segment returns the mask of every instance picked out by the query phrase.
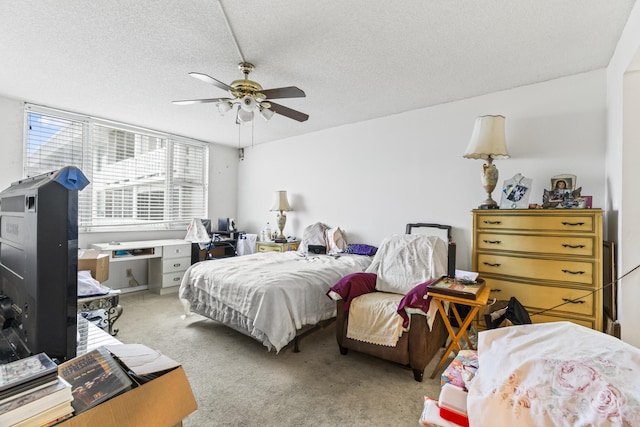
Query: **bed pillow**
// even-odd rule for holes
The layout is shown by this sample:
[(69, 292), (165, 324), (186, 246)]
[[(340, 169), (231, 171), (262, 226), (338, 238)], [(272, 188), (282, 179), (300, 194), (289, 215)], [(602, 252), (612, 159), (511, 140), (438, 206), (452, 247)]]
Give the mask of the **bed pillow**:
[(348, 254), (364, 255), (369, 256), (374, 256), (378, 249), (377, 247), (365, 244), (348, 244), (344, 252)]
[(314, 245), (327, 246), (326, 237), (326, 231), (331, 228), (320, 222), (316, 223), (308, 226), (304, 229), (302, 239), (297, 251), (305, 253), (308, 252), (308, 245)]
[(376, 290), (401, 294), (405, 294), (417, 285), (446, 274), (447, 270), (447, 246), (443, 240), (435, 236), (403, 234), (390, 236), (383, 241), (366, 272), (377, 273)]
[(342, 231), (339, 227), (334, 227), (336, 228), (331, 228), (325, 231), (325, 236), (327, 243), (327, 249), (329, 253), (337, 253), (342, 252), (346, 249), (347, 245), (346, 240)]

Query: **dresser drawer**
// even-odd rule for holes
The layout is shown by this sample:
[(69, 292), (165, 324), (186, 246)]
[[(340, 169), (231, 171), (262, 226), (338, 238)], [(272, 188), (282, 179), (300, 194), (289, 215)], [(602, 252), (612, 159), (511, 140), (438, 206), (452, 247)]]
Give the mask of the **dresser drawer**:
[(502, 275), (526, 278), (532, 280), (544, 280), (579, 284), (593, 286), (594, 272), (594, 263), (586, 261), (584, 262), (576, 261), (545, 259), (537, 259), (478, 253), (477, 256), (477, 269), (481, 274), (488, 273), (495, 275)]
[(187, 243), (182, 244), (168, 245), (164, 247), (163, 258), (170, 258), (187, 257), (191, 257), (191, 243), (185, 242)]
[(496, 215), (486, 214), (486, 215), (476, 215), (476, 227), (480, 230), (490, 229), (499, 230), (517, 230), (565, 232), (595, 232), (594, 215), (554, 215), (542, 216), (530, 214), (531, 215)]
[(551, 311), (543, 314), (557, 313), (559, 312), (587, 316), (595, 316), (595, 310), (594, 294), (590, 294), (588, 290), (517, 283), (485, 277), (487, 285), (491, 288), (490, 299), (493, 298), (504, 300), (514, 297), (523, 305), (527, 307), (530, 314), (537, 311), (549, 309), (558, 306)]
[(185, 271), (170, 272), (172, 273), (163, 274), (162, 279), (162, 288), (165, 288), (174, 286), (178, 286), (180, 285), (185, 272)]
[(184, 257), (182, 258), (175, 258), (163, 259), (163, 274), (179, 271), (185, 271), (191, 264), (191, 257)]
[(595, 256), (594, 246), (594, 237), (583, 237), (561, 236), (563, 237), (532, 235), (521, 235), (503, 234), (482, 232), (477, 234), (478, 240), (476, 243), (478, 250), (488, 250), (511, 251), (534, 253), (555, 254), (553, 255), (586, 256), (591, 257)]
[(257, 248), (258, 252), (282, 252), (282, 248), (280, 246), (276, 246), (264, 245), (258, 244)]

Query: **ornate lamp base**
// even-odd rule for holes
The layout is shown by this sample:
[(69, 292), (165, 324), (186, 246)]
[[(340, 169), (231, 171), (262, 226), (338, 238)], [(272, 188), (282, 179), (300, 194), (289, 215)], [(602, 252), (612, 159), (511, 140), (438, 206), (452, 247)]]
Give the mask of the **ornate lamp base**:
[(491, 194), (495, 187), (498, 181), (499, 174), (497, 168), (493, 165), (491, 156), (487, 161), (489, 163), (483, 165), (483, 173), (481, 179), (484, 188), (487, 193), (487, 199), (484, 200), (479, 207), (479, 209), (499, 209), (498, 203), (492, 199)]
[(285, 237), (283, 233), (283, 230), (285, 226), (286, 222), (286, 216), (284, 212), (285, 211), (280, 211), (278, 215), (277, 221), (277, 225), (279, 230), (279, 235), (276, 237), (279, 239), (284, 239)]

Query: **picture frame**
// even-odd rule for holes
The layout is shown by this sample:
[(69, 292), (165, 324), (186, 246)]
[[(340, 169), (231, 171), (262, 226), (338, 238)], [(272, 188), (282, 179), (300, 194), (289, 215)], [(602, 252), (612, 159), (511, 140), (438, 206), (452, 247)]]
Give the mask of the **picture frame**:
[(543, 208), (578, 208), (581, 202), (578, 198), (580, 197), (581, 187), (576, 188), (576, 183), (577, 179), (576, 175), (570, 174), (554, 175), (550, 180), (551, 184), (551, 188), (549, 190), (545, 189), (543, 196)]
[(518, 173), (511, 178), (504, 181), (501, 197), (500, 208), (503, 209), (524, 209), (528, 208), (528, 203), (532, 185), (532, 179), (524, 177), (521, 173)]
[(576, 181), (577, 179), (576, 175), (568, 174), (564, 174), (560, 175), (556, 175), (550, 178), (550, 182), (551, 180), (551, 185), (550, 189), (556, 191), (571, 191), (575, 190)]

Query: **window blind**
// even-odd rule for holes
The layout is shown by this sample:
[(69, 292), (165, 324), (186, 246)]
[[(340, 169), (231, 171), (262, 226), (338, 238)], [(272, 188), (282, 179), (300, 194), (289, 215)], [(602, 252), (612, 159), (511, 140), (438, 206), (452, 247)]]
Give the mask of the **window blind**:
[(81, 231), (130, 226), (146, 228), (171, 228), (184, 227), (193, 218), (207, 218), (208, 166), (208, 145), (203, 142), (138, 128), (125, 124), (65, 113), (43, 107), (28, 105), (25, 111), (26, 130), (25, 135), (25, 175), (30, 176), (55, 170), (69, 165), (79, 167), (90, 181), (89, 185), (79, 193), (78, 222)]

